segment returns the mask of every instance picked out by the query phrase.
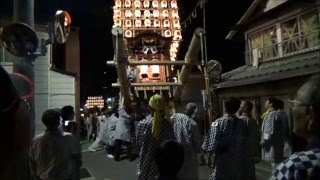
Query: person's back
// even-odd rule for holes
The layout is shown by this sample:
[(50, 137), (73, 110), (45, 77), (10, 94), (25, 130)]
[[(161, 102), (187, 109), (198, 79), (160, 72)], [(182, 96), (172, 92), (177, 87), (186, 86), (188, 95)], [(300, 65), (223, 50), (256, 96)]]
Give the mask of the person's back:
[(29, 151), (30, 163), (33, 174), (39, 178), (37, 179), (56, 180), (60, 180), (71, 179), (74, 174), (74, 169), (81, 166), (81, 150), (78, 145), (78, 143), (71, 133), (61, 132), (58, 127), (60, 122), (60, 114), (55, 110), (49, 109), (44, 112), (42, 118), (42, 122), (46, 125), (47, 129), (44, 133), (36, 136), (33, 140)]
[(63, 132), (65, 133), (57, 132), (53, 132), (47, 131), (43, 134), (37, 135), (33, 140), (31, 146), (30, 151), (31, 149), (31, 155), (32, 159), (36, 162), (37, 166), (37, 175), (42, 179), (67, 179), (71, 177), (73, 171), (72, 158), (71, 158), (74, 151), (73, 147), (76, 146), (74, 138), (71, 133)]
[(177, 113), (171, 116), (171, 123), (173, 124), (175, 136), (178, 142), (182, 144), (184, 148), (185, 152), (185, 160), (180, 171), (178, 175), (179, 178), (187, 180), (187, 179), (194, 180), (198, 179), (198, 171), (197, 154), (200, 150), (199, 140), (199, 136), (197, 124), (195, 121), (185, 114), (179, 113)]
[(209, 133), (206, 137), (205, 141), (202, 147), (205, 151), (214, 154), (214, 163), (212, 164), (211, 171), (209, 179), (248, 179), (249, 174), (248, 173), (248, 147), (249, 149), (248, 140), (248, 131), (245, 122), (236, 117), (235, 114), (240, 106), (240, 100), (233, 98), (231, 98), (225, 101), (226, 111), (229, 113), (213, 122)]
[[(184, 153), (184, 149), (183, 145), (182, 145), (176, 141), (172, 140), (167, 140), (162, 143), (157, 150), (156, 154), (155, 155), (155, 162), (159, 170), (159, 172), (160, 176), (159, 176), (158, 180), (178, 180), (177, 175), (184, 161), (184, 157), (185, 157)], [(185, 179), (181, 179), (179, 180), (183, 180)]]

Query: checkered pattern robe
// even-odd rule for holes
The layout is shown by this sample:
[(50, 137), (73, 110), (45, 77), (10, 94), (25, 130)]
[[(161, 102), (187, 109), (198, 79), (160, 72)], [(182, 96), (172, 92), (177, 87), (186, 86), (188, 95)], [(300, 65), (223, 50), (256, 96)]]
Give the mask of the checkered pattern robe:
[(184, 162), (178, 174), (178, 179), (185, 180), (195, 180), (199, 179), (198, 174), (199, 174), (198, 167), (197, 158), (197, 154), (200, 150), (199, 137), (198, 127), (196, 122), (191, 118), (184, 114), (179, 113), (175, 113), (177, 114), (172, 115), (170, 120), (173, 125), (174, 129), (174, 133), (177, 140), (180, 143), (184, 146)]
[(283, 121), (278, 111), (272, 111), (264, 118), (262, 126), (262, 132), (261, 139), (262, 139), (268, 142), (266, 144), (262, 146), (262, 160), (263, 160), (276, 163), (276, 164), (281, 162), (284, 158), (284, 145), (285, 145)]
[(218, 119), (212, 123), (210, 131), (206, 137), (202, 148), (206, 151), (215, 155), (213, 165), (212, 163), (209, 179), (212, 180), (228, 179), (237, 180), (244, 180), (249, 178), (248, 176), (249, 172), (248, 163), (249, 156), (248, 151), (249, 147), (248, 140), (248, 130), (244, 121), (240, 120), (236, 116), (232, 115), (227, 115)]
[(152, 120), (153, 119), (150, 118), (140, 121), (136, 129), (136, 138), (135, 143), (136, 149), (140, 150), (140, 154), (138, 162), (137, 170), (138, 178), (140, 180), (153, 180), (157, 178), (158, 178), (159, 172), (154, 160), (155, 153), (157, 149), (161, 144), (163, 142), (166, 140), (171, 139), (175, 140), (173, 126), (166, 120), (163, 121), (162, 128), (160, 135), (158, 139), (155, 139), (152, 135)]
[(273, 172), (271, 177), (270, 180), (319, 180), (320, 178), (320, 149), (314, 149), (307, 151), (301, 152), (294, 154), (283, 162), (279, 164)]

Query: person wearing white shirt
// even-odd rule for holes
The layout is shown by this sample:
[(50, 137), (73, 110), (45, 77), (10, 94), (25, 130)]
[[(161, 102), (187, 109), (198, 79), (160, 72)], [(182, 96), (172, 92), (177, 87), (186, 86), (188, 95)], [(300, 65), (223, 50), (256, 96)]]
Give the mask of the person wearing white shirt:
[(60, 115), (58, 111), (52, 109), (48, 109), (43, 113), (42, 117), (42, 121), (47, 128), (45, 132), (37, 136), (32, 140), (30, 149), (29, 154), (31, 169), (36, 179), (45, 180), (72, 180), (74, 166), (81, 167), (81, 150), (78, 145), (78, 143), (71, 133), (63, 132), (59, 131), (60, 119)]

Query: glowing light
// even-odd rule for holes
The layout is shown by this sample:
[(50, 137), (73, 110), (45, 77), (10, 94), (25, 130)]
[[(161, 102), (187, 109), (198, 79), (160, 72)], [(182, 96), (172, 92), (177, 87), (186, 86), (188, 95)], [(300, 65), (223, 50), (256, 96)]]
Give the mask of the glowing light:
[(160, 14), (159, 11), (160, 10), (154, 10), (153, 13), (153, 17), (158, 18)]
[(168, 20), (164, 20), (163, 25), (163, 27), (167, 28), (170, 27), (170, 21)]
[[(141, 78), (144, 78), (142, 79), (147, 78), (148, 78), (148, 72), (147, 74), (148, 68), (148, 66), (146, 65), (141, 65), (140, 68), (140, 74)], [(148, 61), (146, 59), (142, 59), (141, 61)]]
[(126, 0), (125, 2), (125, 6), (126, 8), (130, 8), (131, 6), (131, 0)]
[(164, 35), (166, 37), (171, 37), (172, 35), (171, 31), (169, 30), (165, 30)]
[(136, 28), (137, 27), (141, 27), (142, 23), (141, 20), (136, 20), (135, 23)]
[(125, 13), (125, 17), (128, 18), (132, 17), (132, 12), (130, 10), (126, 10)]
[(162, 12), (162, 16), (165, 18), (166, 18), (170, 15), (169, 14), (168, 10), (163, 10)]
[(118, 18), (122, 17), (121, 16), (121, 11), (119, 10), (114, 10), (114, 15), (115, 19)]
[(160, 21), (159, 20), (155, 20), (154, 23), (154, 27), (160, 27)]
[(150, 11), (149, 10), (145, 10), (144, 12), (144, 16), (145, 18), (149, 18), (150, 16)]
[(182, 39), (181, 32), (180, 30), (175, 30), (174, 33), (174, 40), (181, 40)]
[(152, 7), (154, 8), (158, 8), (159, 4), (157, 0), (153, 0), (152, 3)]
[(179, 20), (174, 20), (173, 23), (173, 27), (177, 29), (180, 29), (181, 28)]
[(132, 27), (132, 21), (130, 20), (126, 20), (125, 23), (126, 27)]
[(141, 17), (141, 11), (139, 10), (135, 10), (135, 17)]
[(132, 37), (132, 31), (130, 30), (126, 30), (125, 32), (125, 36), (128, 37)]
[(151, 25), (151, 20), (149, 19), (145, 19), (144, 22), (145, 27), (150, 27)]
[(121, 6), (121, 1), (120, 0), (116, 0), (115, 2), (115, 6), (116, 8), (120, 8)]
[[(159, 77), (160, 75), (160, 66), (158, 65), (153, 65), (151, 66), (152, 76), (155, 77)], [(152, 61), (159, 61), (156, 59), (152, 59)]]
[(171, 0), (171, 7), (176, 9), (177, 7), (177, 1), (173, 0), (172, 2)]
[(120, 27), (121, 25), (121, 20), (117, 19), (116, 19), (114, 23), (114, 24), (116, 27)]
[(178, 10), (173, 10), (172, 13), (172, 17), (177, 19), (178, 18), (179, 18)]
[(166, 0), (162, 0), (161, 3), (161, 7), (163, 8), (167, 8), (168, 4)]
[(144, 3), (143, 1), (144, 8), (149, 8), (150, 4), (149, 0), (144, 0)]
[(140, 8), (141, 6), (141, 4), (139, 0), (135, 0), (134, 4), (135, 6), (135, 8)]

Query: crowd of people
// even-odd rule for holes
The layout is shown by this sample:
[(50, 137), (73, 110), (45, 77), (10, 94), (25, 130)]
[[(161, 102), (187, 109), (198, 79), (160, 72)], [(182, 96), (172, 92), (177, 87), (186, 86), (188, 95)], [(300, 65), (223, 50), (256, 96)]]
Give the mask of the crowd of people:
[[(320, 111), (320, 75), (314, 76), (300, 88), (294, 100), (290, 101), (292, 108), (294, 134), (305, 140), (306, 146), (298, 152), (292, 153), (290, 124), (288, 116), (285, 112), (283, 102), (275, 98), (268, 98), (265, 104), (266, 112), (261, 116), (262, 122), (260, 127), (252, 115), (253, 104), (247, 100), (242, 100), (232, 97), (226, 98), (224, 102), (224, 115), (214, 120), (208, 127), (207, 133), (202, 133), (206, 128), (200, 128), (202, 121), (197, 120), (198, 108), (196, 104), (191, 102), (187, 104), (183, 112), (168, 114), (168, 99), (161, 95), (155, 94), (146, 102), (121, 101), (111, 109), (101, 112), (92, 111), (82, 118), (82, 126), (79, 127), (75, 120), (75, 113), (72, 106), (66, 106), (59, 109), (47, 109), (42, 116), (42, 121), (46, 128), (45, 132), (36, 136), (32, 139), (28, 118), (28, 104), (20, 98), (7, 73), (0, 66), (0, 83), (5, 85), (0, 90), (1, 94), (0, 115), (5, 127), (0, 137), (5, 146), (1, 146), (1, 162), (6, 162), (6, 166), (1, 163), (0, 179), (28, 179), (51, 180), (80, 180), (79, 170), (82, 164), (80, 140), (83, 136), (95, 140), (89, 149), (94, 150), (100, 147), (104, 147), (108, 157), (112, 157), (116, 162), (123, 159), (122, 155), (127, 154), (130, 162), (137, 159), (137, 175), (139, 180), (199, 180), (199, 154), (207, 153), (213, 161), (208, 161), (210, 169), (209, 179), (231, 179), (252, 180), (256, 179), (255, 170), (255, 163), (260, 159), (270, 162), (273, 168), (271, 179), (320, 179)], [(90, 133), (83, 133), (89, 129), (91, 129)]]

